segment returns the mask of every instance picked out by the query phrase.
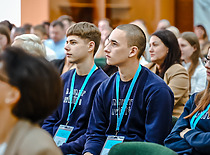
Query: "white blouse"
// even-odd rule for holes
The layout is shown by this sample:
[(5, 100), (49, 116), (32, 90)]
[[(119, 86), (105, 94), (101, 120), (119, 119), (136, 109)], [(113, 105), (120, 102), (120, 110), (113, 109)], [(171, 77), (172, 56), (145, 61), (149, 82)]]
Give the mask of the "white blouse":
[(0, 155), (4, 155), (4, 154), (6, 150), (7, 144), (6, 143), (2, 143), (1, 145), (0, 143)]
[[(207, 84), (207, 76), (206, 69), (203, 64), (201, 59), (199, 57), (199, 64), (196, 68), (193, 75), (191, 77), (191, 88), (190, 95), (195, 94), (193, 93), (199, 92), (205, 89)], [(182, 64), (185, 68), (187, 71), (189, 68), (191, 63), (187, 63), (187, 64), (183, 62), (182, 63)]]

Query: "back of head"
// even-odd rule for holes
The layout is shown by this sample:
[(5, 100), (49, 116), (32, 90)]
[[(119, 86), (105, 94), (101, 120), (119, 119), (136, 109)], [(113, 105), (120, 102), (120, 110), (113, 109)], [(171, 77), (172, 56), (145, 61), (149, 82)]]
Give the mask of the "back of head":
[(160, 20), (157, 26), (157, 29), (155, 30), (164, 30), (170, 26), (170, 22), (168, 20), (164, 19)]
[(40, 32), (44, 35), (48, 35), (47, 34), (46, 30), (43, 25), (39, 24), (41, 25), (36, 25), (31, 28)]
[(174, 33), (177, 38), (179, 38), (180, 34), (180, 32), (178, 28), (174, 26), (171, 26), (167, 28), (166, 29)]
[(100, 43), (101, 34), (99, 30), (94, 24), (87, 22), (81, 22), (77, 23), (71, 26), (67, 31), (66, 35), (67, 37), (71, 35), (75, 35), (83, 39), (87, 39), (89, 41), (94, 41), (95, 43), (94, 54), (94, 56), (97, 51)]
[(116, 27), (116, 28), (121, 30), (125, 32), (126, 33), (127, 41), (129, 47), (134, 46), (138, 47), (139, 51), (138, 55), (137, 56), (138, 60), (141, 57), (145, 49), (146, 45), (146, 37), (142, 29), (139, 27), (133, 24), (123, 24), (125, 25), (120, 25)]
[(24, 29), (26, 34), (29, 34), (30, 32), (30, 28), (31, 30), (32, 25), (28, 23), (24, 24), (23, 27)]
[(66, 20), (70, 23), (73, 22), (73, 18), (71, 16), (67, 15), (63, 15), (59, 17), (58, 20), (58, 21), (62, 21)]
[(9, 31), (11, 31), (13, 27), (13, 26), (14, 25), (7, 20), (3, 20), (5, 21), (1, 21), (0, 24), (2, 24), (9, 28)]
[(50, 27), (60, 26), (63, 30), (64, 28), (64, 26), (62, 22), (58, 20), (54, 20), (50, 25)]
[(22, 34), (24, 35), (20, 35), (16, 37), (15, 38), (13, 43), (12, 46), (18, 46), (24, 49), (29, 53), (32, 55), (37, 56), (46, 57), (46, 50), (44, 45), (38, 36), (37, 36), (33, 34)]
[(195, 33), (193, 32), (183, 32), (180, 36), (180, 38), (182, 38), (189, 42), (189, 44), (195, 48), (196, 49), (191, 56), (191, 59), (193, 63), (197, 63), (198, 61), (198, 59), (200, 55), (200, 46), (199, 41)]
[(176, 63), (180, 63), (181, 53), (179, 46), (178, 41), (176, 37), (173, 32), (172, 32), (168, 30), (162, 30), (154, 32), (151, 36), (156, 36), (163, 42), (166, 47), (168, 47), (168, 53), (163, 64), (164, 67), (165, 65), (167, 69), (168, 68), (172, 65)]
[(3, 69), (7, 76), (9, 80), (8, 81), (9, 84), (17, 88), (20, 92), (20, 98), (17, 102), (12, 109), (12, 113), (19, 119), (27, 119), (33, 122), (36, 122), (46, 117), (54, 111), (58, 106), (61, 99), (62, 93), (62, 83), (59, 74), (52, 64), (43, 58), (39, 57), (35, 57), (30, 55), (20, 48), (14, 47), (7, 47), (4, 51), (0, 56), (0, 61), (3, 65)]

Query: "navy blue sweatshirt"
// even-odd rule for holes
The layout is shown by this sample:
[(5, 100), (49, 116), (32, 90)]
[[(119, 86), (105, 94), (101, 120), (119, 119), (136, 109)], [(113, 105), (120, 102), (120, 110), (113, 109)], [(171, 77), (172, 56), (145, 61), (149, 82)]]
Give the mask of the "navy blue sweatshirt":
[[(187, 119), (184, 119), (184, 117), (190, 114), (196, 107), (194, 100), (196, 94), (193, 94), (189, 100), (187, 102), (185, 106), (184, 111), (180, 117), (177, 121), (174, 127), (171, 132), (165, 140), (165, 146), (173, 150), (179, 154), (200, 154), (198, 155), (210, 154), (210, 118), (208, 112), (205, 113), (198, 122), (198, 123), (195, 128), (189, 131), (185, 134), (183, 139), (180, 136), (180, 132), (181, 132), (186, 128), (191, 128), (190, 125), (191, 118)], [(196, 117), (197, 118), (201, 113), (200, 111)]]
[[(83, 150), (84, 144), (86, 140), (86, 138), (85, 134), (87, 129), (88, 123), (93, 101), (96, 91), (101, 83), (103, 81), (107, 79), (109, 77), (101, 70), (103, 69), (96, 69), (90, 78), (86, 86), (83, 91), (78, 103), (75, 109), (70, 118), (69, 125), (74, 127), (74, 129), (66, 143), (65, 143), (61, 146), (60, 147), (64, 154), (70, 153), (73, 154), (81, 154)], [(48, 131), (53, 137), (57, 130), (60, 124), (64, 125), (66, 124), (69, 111), (69, 100), (70, 88), (72, 76), (75, 70), (76, 69), (74, 69), (67, 72), (62, 75), (62, 78), (64, 82), (64, 87), (62, 103), (61, 103), (56, 111), (44, 121), (42, 128)], [(71, 107), (73, 107), (76, 100), (79, 92), (86, 77), (87, 76), (80, 76), (76, 74), (75, 81), (73, 97), (72, 103)]]
[[(164, 140), (169, 133), (171, 129), (172, 121), (172, 114), (174, 102), (173, 92), (171, 90), (163, 80), (146, 68), (142, 66), (142, 69), (132, 91), (122, 122), (120, 127), (119, 136), (125, 136), (125, 141), (145, 141), (157, 143), (162, 144)], [(99, 154), (101, 150), (108, 135), (115, 135), (116, 126), (117, 122), (116, 89), (116, 72), (114, 75), (102, 83), (97, 91), (94, 101), (87, 132), (87, 139), (85, 144), (85, 148), (83, 153), (88, 152), (92, 153), (95, 155)], [(121, 109), (126, 95), (130, 85), (131, 81), (126, 82), (120, 81), (119, 102), (119, 109)]]

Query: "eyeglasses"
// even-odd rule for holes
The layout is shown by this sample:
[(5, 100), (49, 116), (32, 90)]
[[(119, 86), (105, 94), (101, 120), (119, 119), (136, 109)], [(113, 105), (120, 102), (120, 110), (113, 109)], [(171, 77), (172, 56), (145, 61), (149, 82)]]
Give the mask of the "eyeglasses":
[(210, 66), (210, 60), (207, 56), (205, 59), (204, 57), (204, 64), (209, 64)]

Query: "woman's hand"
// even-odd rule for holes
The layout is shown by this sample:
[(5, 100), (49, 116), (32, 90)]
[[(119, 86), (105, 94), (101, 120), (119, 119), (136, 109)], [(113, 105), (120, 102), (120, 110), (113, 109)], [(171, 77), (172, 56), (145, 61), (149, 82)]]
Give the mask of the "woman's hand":
[(181, 138), (184, 138), (184, 136), (187, 132), (191, 130), (192, 129), (187, 128), (185, 129), (181, 132), (180, 133)]

